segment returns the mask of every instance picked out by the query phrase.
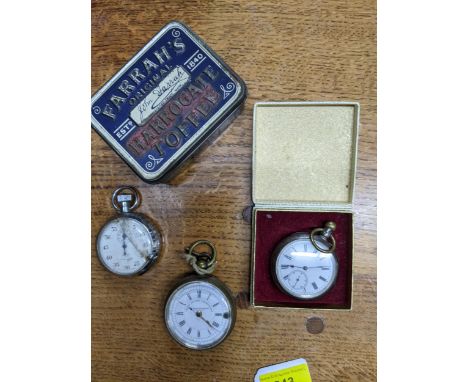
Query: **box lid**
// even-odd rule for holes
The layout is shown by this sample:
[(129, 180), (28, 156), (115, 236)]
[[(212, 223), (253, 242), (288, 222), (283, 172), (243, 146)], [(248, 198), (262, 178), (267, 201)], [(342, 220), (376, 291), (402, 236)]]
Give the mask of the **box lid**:
[(359, 119), (359, 104), (354, 102), (261, 102), (255, 104), (253, 122), (253, 200), (255, 204), (262, 205), (301, 207), (325, 207), (329, 209), (351, 209), (353, 200), (356, 162)]

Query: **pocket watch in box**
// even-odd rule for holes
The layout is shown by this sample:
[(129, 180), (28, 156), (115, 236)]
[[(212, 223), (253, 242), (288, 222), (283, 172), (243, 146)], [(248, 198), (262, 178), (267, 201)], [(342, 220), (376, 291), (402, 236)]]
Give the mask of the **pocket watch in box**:
[(282, 240), (275, 249), (272, 258), (271, 266), (273, 279), (278, 287), (285, 293), (293, 297), (303, 300), (309, 300), (317, 298), (323, 295), (331, 289), (336, 280), (338, 272), (338, 262), (335, 253), (336, 242), (333, 236), (333, 232), (337, 226), (332, 222), (327, 222), (323, 228), (315, 228), (310, 233), (304, 232), (295, 233)]
[(108, 221), (101, 229), (98, 235), (96, 244), (97, 248), (97, 256), (103, 266), (110, 272), (120, 276), (132, 276), (141, 274), (147, 271), (151, 265), (155, 262), (160, 252), (161, 246), (161, 236), (159, 232), (143, 215), (131, 212), (140, 205), (140, 199), (138, 191), (134, 188), (129, 186), (123, 186), (116, 189), (112, 196), (112, 205), (120, 214), (116, 217)]
[[(254, 105), (253, 122), (252, 168), (252, 242), (250, 302), (253, 307), (280, 307), (285, 308), (351, 310), (353, 294), (353, 204), (355, 185), (359, 129), (359, 103), (346, 101), (302, 102), (259, 102)], [(336, 257), (323, 254), (314, 247), (309, 238), (310, 228), (321, 227), (328, 221), (334, 221), (338, 227), (333, 235), (337, 241)], [(286, 240), (276, 250), (277, 263), (272, 261), (274, 248), (282, 239)], [(288, 235), (303, 231), (307, 232), (285, 239)], [(313, 263), (319, 259), (329, 265)], [(283, 248), (294, 241), (298, 244)], [(292, 261), (282, 255), (291, 256)], [(280, 251), (284, 252), (278, 257)]]
[[(225, 284), (211, 274), (214, 270), (216, 262), (216, 251), (214, 245), (206, 240), (199, 240), (186, 249), (186, 258), (197, 274), (186, 277), (179, 281), (170, 293), (167, 299), (165, 309), (165, 322), (168, 330), (173, 339), (183, 346), (190, 349), (201, 350), (212, 348), (218, 345), (227, 338), (234, 327), (236, 318), (236, 306), (231, 292)], [(211, 250), (211, 254), (194, 252), (199, 245), (207, 245)]]

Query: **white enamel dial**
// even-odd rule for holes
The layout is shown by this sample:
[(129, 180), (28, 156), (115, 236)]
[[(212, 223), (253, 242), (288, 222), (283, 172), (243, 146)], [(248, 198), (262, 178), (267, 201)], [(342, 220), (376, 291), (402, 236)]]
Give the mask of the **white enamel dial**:
[(219, 281), (213, 282), (214, 278), (212, 277), (205, 279), (191, 279), (177, 287), (170, 295), (166, 303), (165, 316), (166, 325), (172, 337), (179, 343), (187, 348), (200, 350), (214, 347), (223, 341), (233, 328), (235, 320), (235, 307), (227, 291), (223, 291), (222, 285)]
[(97, 248), (98, 258), (106, 269), (113, 273), (123, 276), (129, 276), (142, 273), (147, 267), (153, 263), (159, 250), (160, 242), (159, 234), (154, 229), (144, 222), (134, 214), (128, 214), (109, 221), (101, 230), (98, 236), (97, 243)]
[[(281, 243), (275, 254), (273, 267), (274, 271), (275, 280), (283, 291), (292, 296), (301, 299), (313, 299), (322, 295), (330, 289), (335, 282), (338, 270), (338, 264), (334, 253), (323, 253), (317, 250), (313, 245), (308, 234), (303, 234), (299, 233), (291, 236)], [(324, 245), (324, 249), (328, 248)]]

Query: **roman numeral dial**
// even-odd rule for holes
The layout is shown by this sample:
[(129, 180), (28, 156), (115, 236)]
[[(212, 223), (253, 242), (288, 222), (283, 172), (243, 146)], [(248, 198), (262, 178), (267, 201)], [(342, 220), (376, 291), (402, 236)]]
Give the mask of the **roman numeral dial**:
[(335, 283), (338, 276), (338, 262), (335, 253), (322, 253), (315, 248), (310, 239), (308, 233), (298, 233), (292, 235), (281, 242), (275, 250), (272, 256), (272, 260), (273, 278), (280, 289), (285, 293), (299, 299), (312, 299), (319, 298), (330, 290)]
[(172, 292), (169, 297), (167, 302), (165, 315), (166, 325), (172, 337), (183, 346), (194, 349), (201, 349), (215, 346), (223, 340), (229, 333), (232, 329), (235, 321), (235, 306), (227, 289), (223, 284), (213, 277), (199, 280), (196, 278), (191, 277), (188, 282), (183, 283)]

